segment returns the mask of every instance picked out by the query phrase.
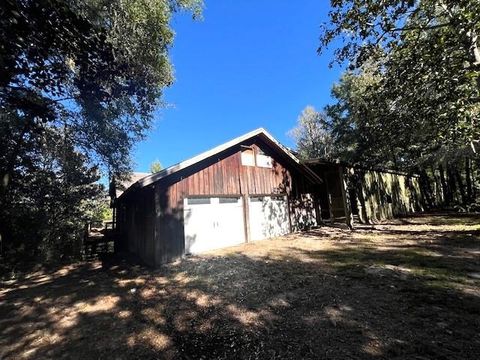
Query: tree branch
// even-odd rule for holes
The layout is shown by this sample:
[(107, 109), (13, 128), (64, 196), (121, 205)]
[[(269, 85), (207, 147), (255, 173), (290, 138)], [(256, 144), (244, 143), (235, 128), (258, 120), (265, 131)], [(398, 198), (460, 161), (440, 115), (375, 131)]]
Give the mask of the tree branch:
[(417, 30), (426, 31), (444, 27), (450, 26), (453, 24), (450, 22), (446, 22), (448, 23), (444, 23), (428, 26), (417, 26), (419, 27), (413, 26), (408, 26), (400, 28), (395, 28), (390, 30), (390, 32), (397, 32), (408, 31)]

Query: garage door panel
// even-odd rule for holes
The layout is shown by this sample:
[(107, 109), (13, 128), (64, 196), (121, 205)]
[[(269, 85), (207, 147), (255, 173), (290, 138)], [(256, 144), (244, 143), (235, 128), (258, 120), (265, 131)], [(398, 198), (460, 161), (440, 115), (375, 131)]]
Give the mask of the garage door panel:
[(186, 253), (196, 254), (210, 250), (231, 246), (243, 243), (245, 240), (242, 202), (240, 198), (208, 198), (209, 201), (190, 198), (185, 200), (184, 209), (185, 241), (185, 247)]
[(285, 197), (277, 196), (265, 196), (261, 197), (251, 197), (249, 201), (250, 239), (253, 240), (259, 240), (282, 235), (289, 233), (289, 227), (287, 204)]
[(265, 238), (266, 236), (264, 233), (264, 225), (263, 202), (263, 198), (255, 197), (257, 198), (249, 198), (249, 220), (250, 236), (250, 240), (260, 240)]
[(218, 248), (237, 245), (245, 242), (245, 233), (243, 213), (243, 206), (241, 198), (220, 198), (219, 201), (218, 211), (217, 230), (218, 240), (217, 238)]
[(203, 205), (191, 205), (190, 208), (185, 208), (184, 213), (185, 239), (185, 249), (187, 253), (196, 253), (208, 250), (208, 247), (213, 245), (214, 239), (214, 225), (215, 215), (210, 205), (207, 206)]
[(270, 220), (269, 231), (270, 236), (278, 236), (287, 234), (289, 231), (289, 222), (288, 217), (287, 202), (284, 197), (274, 197), (270, 199), (267, 207), (268, 211), (268, 219)]

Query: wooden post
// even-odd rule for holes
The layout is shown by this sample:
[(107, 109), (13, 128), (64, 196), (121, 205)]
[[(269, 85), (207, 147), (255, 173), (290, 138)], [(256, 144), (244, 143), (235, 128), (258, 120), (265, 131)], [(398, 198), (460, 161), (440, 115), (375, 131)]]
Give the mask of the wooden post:
[(347, 184), (345, 177), (345, 168), (342, 166), (340, 166), (339, 169), (340, 182), (341, 186), (344, 209), (346, 221), (346, 223), (349, 229), (353, 229), (353, 217), (351, 207), (350, 199), (348, 191)]
[(332, 199), (329, 185), (328, 180), (328, 176), (325, 176), (325, 181), (327, 193), (327, 197), (329, 209), (330, 219), (330, 223), (333, 224), (335, 219), (334, 216), (332, 205)]
[(313, 199), (316, 217), (317, 226), (319, 226), (322, 224), (323, 224), (322, 214), (322, 210), (320, 202), (318, 198), (318, 194), (316, 193), (313, 194)]
[(117, 219), (116, 218), (116, 207), (115, 205), (112, 209), (112, 230), (115, 230), (117, 228), (116, 223)]

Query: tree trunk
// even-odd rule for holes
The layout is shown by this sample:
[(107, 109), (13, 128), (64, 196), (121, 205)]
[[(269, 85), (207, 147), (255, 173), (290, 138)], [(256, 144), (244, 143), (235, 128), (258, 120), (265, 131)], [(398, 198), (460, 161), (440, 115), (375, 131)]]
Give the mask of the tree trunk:
[(471, 164), (471, 168), (472, 188), (472, 200), (476, 202), (477, 196), (477, 186), (480, 180), (480, 174), (479, 172), (478, 159), (476, 163), (472, 160), (470, 166)]
[(450, 205), (452, 205), (456, 202), (457, 194), (457, 190), (454, 171), (451, 166), (447, 162), (447, 183), (449, 191)]
[(437, 176), (435, 167), (432, 165), (430, 171), (431, 169), (433, 179), (434, 189), (432, 192), (434, 207), (439, 207), (442, 203), (442, 193), (441, 182), (439, 176)]
[(420, 185), (422, 189), (422, 193), (425, 195), (425, 199), (427, 207), (430, 209), (433, 207), (432, 195), (432, 191), (430, 183), (430, 179), (425, 169), (420, 170)]
[(392, 146), (391, 149), (391, 153), (393, 164), (395, 170), (398, 170), (398, 164), (397, 159), (394, 148)]
[(467, 32), (467, 36), (469, 36), (471, 43), (471, 52), (473, 59), (472, 66), (476, 67), (480, 66), (480, 50), (478, 46), (478, 37), (477, 33), (473, 30)]
[(458, 189), (459, 189), (462, 201), (462, 203), (465, 207), (468, 203), (467, 196), (465, 186), (462, 179), (461, 174), (457, 167), (456, 166), (453, 170), (454, 175), (457, 183), (458, 185)]
[(451, 193), (446, 181), (444, 169), (442, 164), (439, 164), (439, 169), (441, 185), (442, 186), (443, 200), (444, 205), (449, 205), (451, 202)]
[(467, 156), (465, 159), (465, 171), (466, 187), (468, 199), (468, 202), (471, 203), (473, 199), (473, 193), (471, 171), (471, 161)]

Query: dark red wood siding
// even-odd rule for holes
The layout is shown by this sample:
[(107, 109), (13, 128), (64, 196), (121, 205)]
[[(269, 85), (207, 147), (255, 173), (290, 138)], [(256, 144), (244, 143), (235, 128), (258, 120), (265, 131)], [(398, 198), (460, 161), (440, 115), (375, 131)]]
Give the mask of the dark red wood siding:
[[(137, 242), (139, 237), (145, 239), (145, 232), (152, 233), (151, 243), (147, 240), (141, 240), (140, 248), (136, 252), (144, 258), (146, 249), (155, 253), (154, 260), (155, 265), (172, 261), (184, 254), (184, 238), (183, 201), (185, 197), (200, 196), (222, 196), (234, 195), (238, 196), (300, 193), (304, 191), (306, 185), (304, 177), (286, 160), (270, 149), (266, 144), (255, 140), (239, 145), (164, 178), (149, 186), (153, 191), (149, 195), (153, 202), (154, 212), (154, 230), (150, 231), (151, 211), (135, 209), (134, 203), (144, 205), (149, 202), (142, 196), (149, 191), (138, 190), (131, 192), (124, 201), (129, 209), (142, 213), (141, 220), (137, 217), (134, 222), (126, 226), (129, 248), (135, 251), (133, 244)], [(247, 147), (253, 148), (256, 153), (259, 148), (274, 160), (271, 168), (241, 165), (241, 152)], [(142, 225), (143, 220), (145, 230), (138, 230)], [(149, 254), (148, 259), (150, 264), (151, 255)], [(134, 225), (135, 229), (130, 228)]]

